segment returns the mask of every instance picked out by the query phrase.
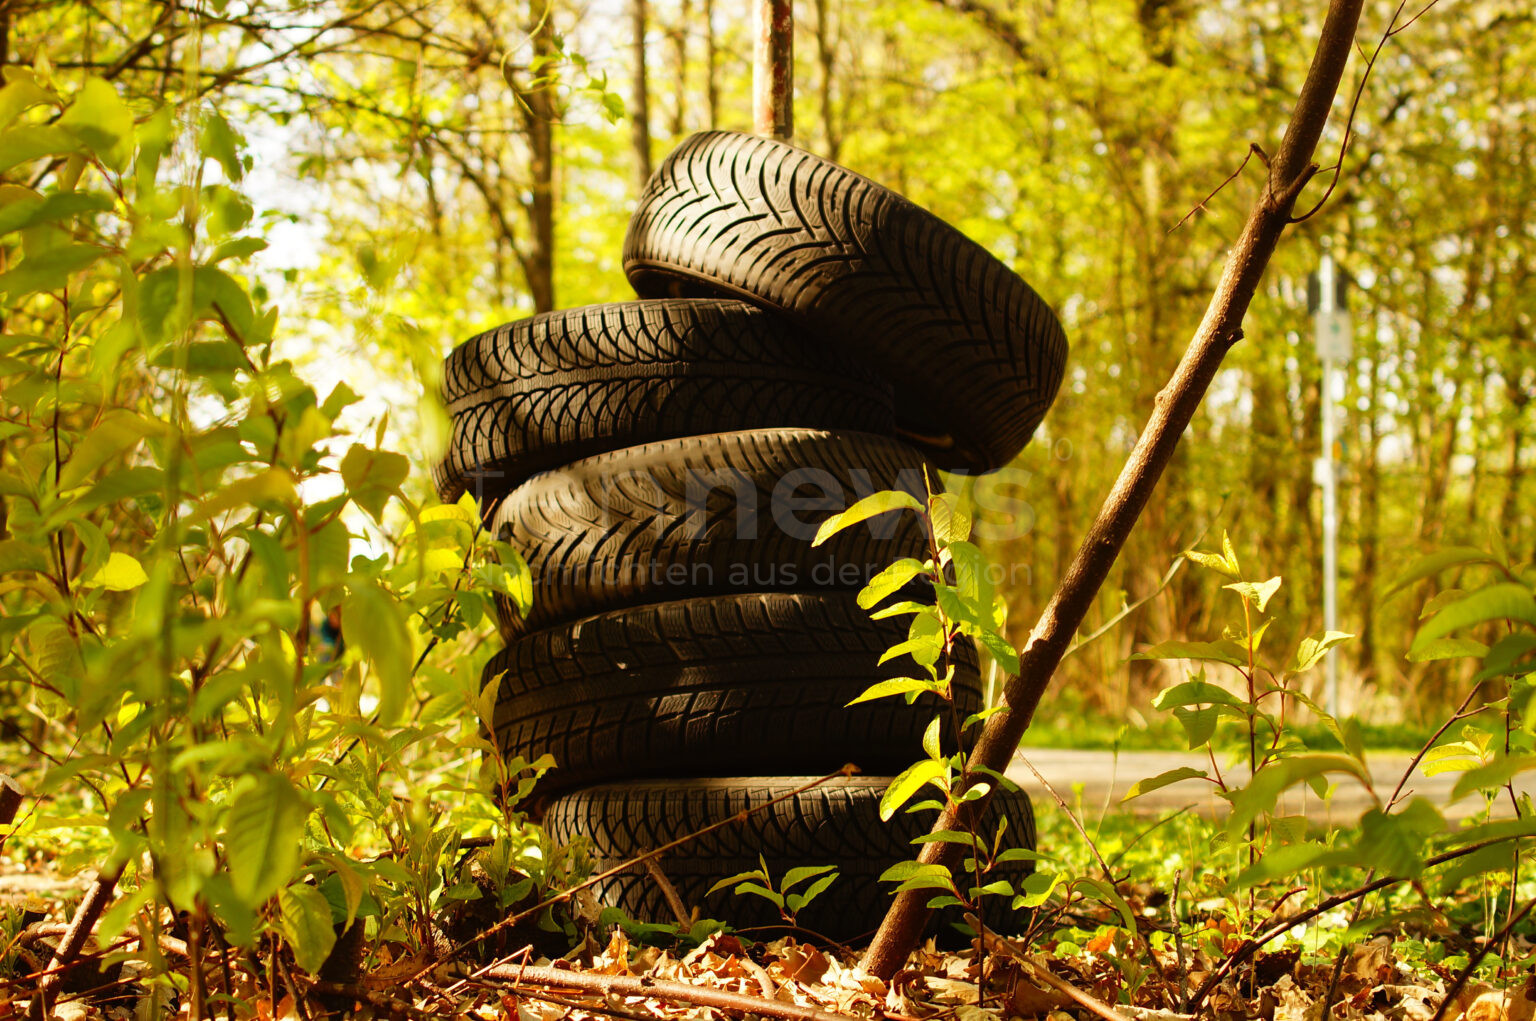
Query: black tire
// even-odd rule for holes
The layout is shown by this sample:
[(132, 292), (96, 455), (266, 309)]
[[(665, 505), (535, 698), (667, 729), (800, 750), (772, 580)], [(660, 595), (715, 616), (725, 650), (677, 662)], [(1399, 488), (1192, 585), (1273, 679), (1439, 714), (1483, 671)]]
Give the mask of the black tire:
[[(484, 682), (500, 685), (492, 724), (501, 753), (531, 761), (548, 752), (558, 764), (539, 784), (543, 792), (608, 781), (653, 776), (724, 776), (835, 771), (850, 760), (867, 773), (898, 772), (921, 754), (922, 733), (943, 702), (925, 694), (914, 707), (897, 696), (844, 707), (878, 679), (911, 675), (913, 664), (904, 657), (879, 667), (879, 655), (908, 636), (908, 617), (872, 621), (851, 594), (765, 593), (695, 599), (616, 611), (529, 635), (512, 643), (485, 666)], [(982, 690), (974, 647), (967, 640), (957, 648), (952, 694), (961, 720), (981, 708)]]
[(898, 426), (946, 469), (995, 470), (1010, 461), (1030, 438), (1054, 399), (1064, 372), (1067, 344), (1060, 322), (1044, 301), (1018, 276), (965, 235), (892, 191), (806, 151), (770, 139), (729, 132), (706, 132), (689, 137), (660, 164), (641, 197), (624, 242), (624, 269), (641, 296), (726, 295), (740, 297), (786, 313), (833, 344), (844, 344), (896, 382)]
[[(790, 867), (836, 864), (840, 878), (799, 913), (798, 924), (839, 941), (852, 942), (874, 930), (889, 905), (893, 885), (877, 879), (893, 863), (915, 857), (919, 847), (909, 841), (930, 829), (934, 812), (898, 813), (887, 824), (880, 821), (877, 807), (890, 777), (839, 778), (686, 843), (660, 857), (659, 866), (687, 906), (740, 929), (783, 923), (775, 907), (760, 897), (724, 891), (705, 893), (718, 880), (757, 868), (760, 854), (776, 883)], [(542, 822), (551, 838), (565, 845), (584, 837), (591, 848), (594, 870), (604, 870), (810, 783), (810, 777), (643, 780), (598, 786), (553, 801)], [(638, 921), (672, 922), (657, 882), (639, 865), (595, 886), (597, 898)], [(997, 790), (982, 825), (985, 833), (994, 833), (999, 810), (1009, 815), (1007, 846), (1035, 848), (1034, 816), (1027, 794)], [(1006, 914), (1007, 898), (988, 898), (985, 920), (1005, 933), (1014, 928)], [(1017, 882), (1032, 871), (1027, 862), (1007, 862), (989, 876)], [(940, 913), (935, 923), (959, 921), (953, 910)]]
[[(509, 638), (557, 623), (627, 606), (696, 596), (748, 591), (856, 590), (899, 557), (927, 555), (922, 523), (911, 513), (882, 515), (845, 530), (818, 548), (810, 544), (821, 521), (870, 492), (898, 488), (919, 496), (924, 490), (924, 460), (916, 450), (894, 439), (865, 434), (799, 430), (760, 430), (668, 440), (584, 459), (532, 478), (503, 498), (489, 521), (492, 534), (508, 542), (525, 557), (533, 574), (533, 609), (525, 621), (508, 599), (497, 597), (502, 630)], [(820, 495), (795, 497), (808, 487)]]
[(596, 305), (538, 315), (478, 335), (456, 348), (444, 362), (443, 400), (454, 422), (449, 450), (433, 474), (442, 499), (451, 502), (468, 490), (483, 499), (501, 495), (534, 473), (601, 452), (674, 437), (759, 428), (798, 427), (894, 434), (892, 385), (850, 356), (809, 341), (803, 331), (782, 318), (735, 300), (661, 300)]

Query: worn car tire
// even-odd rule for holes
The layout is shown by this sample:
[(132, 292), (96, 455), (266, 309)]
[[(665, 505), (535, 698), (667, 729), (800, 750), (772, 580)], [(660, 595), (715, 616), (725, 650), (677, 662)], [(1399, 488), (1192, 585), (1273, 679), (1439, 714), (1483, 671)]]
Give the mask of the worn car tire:
[[(841, 877), (801, 911), (797, 920), (802, 927), (847, 943), (873, 931), (889, 905), (892, 886), (877, 879), (891, 864), (917, 856), (912, 839), (930, 830), (933, 812), (898, 813), (888, 822), (880, 822), (878, 804), (890, 777), (856, 776), (834, 780), (752, 814), (745, 821), (716, 829), (665, 853), (657, 863), (687, 907), (700, 907), (702, 916), (726, 921), (738, 929), (783, 923), (775, 907), (759, 896), (734, 894), (730, 889), (706, 893), (720, 879), (757, 869), (760, 854), (776, 882), (792, 867), (836, 864)], [(739, 778), (650, 780), (600, 785), (554, 800), (542, 818), (545, 831), (566, 846), (584, 837), (596, 870), (604, 870), (811, 783), (812, 777)], [(598, 899), (640, 921), (673, 921), (658, 884), (642, 865), (596, 884)], [(1010, 819), (1005, 846), (1035, 848), (1035, 824), (1029, 798), (1024, 792), (997, 790), (982, 825), (991, 834), (1000, 810)], [(1033, 871), (1027, 861), (1003, 863), (988, 879), (1005, 878), (1015, 883)], [(1007, 898), (988, 898), (987, 923), (1006, 933), (1013, 928), (997, 909)], [(935, 923), (959, 921), (952, 911), (940, 912)]]
[[(915, 708), (898, 696), (847, 706), (876, 680), (911, 675), (912, 663), (903, 658), (878, 666), (881, 653), (908, 637), (908, 618), (871, 620), (852, 594), (757, 593), (692, 599), (619, 610), (530, 634), (510, 644), (485, 666), (484, 683), (498, 686), (492, 728), (501, 754), (531, 762), (547, 752), (558, 766), (539, 783), (543, 792), (608, 781), (649, 776), (719, 776), (833, 771), (850, 761), (869, 774), (899, 771), (920, 755), (923, 731), (944, 702), (926, 693)], [(981, 708), (982, 688), (974, 645), (965, 639), (957, 646), (952, 694), (961, 721)]]
[(1068, 342), (1050, 307), (1018, 276), (962, 233), (902, 197), (849, 170), (785, 143), (751, 135), (714, 131), (690, 136), (662, 162), (645, 189), (625, 234), (624, 271), (642, 296), (730, 295), (781, 311), (833, 344), (844, 344), (897, 383), (897, 424), (943, 468), (988, 471), (1002, 467), (1022, 449), (1046, 413), (1063, 377)]
[(749, 431), (662, 441), (584, 459), (532, 478), (502, 499), (488, 522), (492, 535), (511, 544), (527, 561), (533, 576), (533, 606), (526, 621), (504, 595), (497, 602), (503, 632), (508, 638), (591, 614), (648, 602), (745, 591), (856, 590), (897, 558), (926, 556), (927, 543), (921, 523), (912, 513), (884, 514), (841, 532), (819, 547), (810, 544), (821, 521), (871, 492), (896, 488), (921, 496), (926, 462), (916, 450), (899, 441), (869, 434), (786, 429)]
[(623, 302), (556, 311), (513, 322), (476, 336), (455, 349), (445, 361), (442, 396), (453, 423), (449, 449), (434, 474), (440, 496), (450, 502), (469, 490), (482, 499), (499, 496), (536, 472), (602, 452), (673, 437), (772, 427), (843, 429), (891, 435), (894, 429), (892, 385), (852, 356), (809, 340), (805, 331), (777, 315), (736, 300), (701, 299)]

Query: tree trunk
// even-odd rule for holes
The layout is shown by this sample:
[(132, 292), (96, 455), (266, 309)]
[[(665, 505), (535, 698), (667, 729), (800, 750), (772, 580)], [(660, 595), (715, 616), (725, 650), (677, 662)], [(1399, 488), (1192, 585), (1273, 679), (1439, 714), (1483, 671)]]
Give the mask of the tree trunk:
[(643, 191), (652, 171), (646, 50), (647, 17), (647, 0), (631, 0), (631, 10), (633, 77), (633, 90), (631, 120), (631, 135), (639, 191)]
[(719, 106), (720, 100), (718, 46), (714, 17), (714, 0), (703, 0), (703, 22), (705, 30), (705, 75), (708, 127), (713, 129), (719, 126)]
[(834, 161), (840, 159), (841, 133), (837, 122), (832, 86), (836, 49), (836, 43), (828, 23), (828, 0), (814, 0), (816, 56), (819, 70), (818, 93), (826, 157)]
[(689, 27), (692, 19), (692, 0), (680, 0), (677, 24), (669, 34), (675, 71), (673, 103), (669, 125), (670, 136), (675, 140), (685, 134), (687, 88), (688, 84), (687, 64)]
[[(1001, 710), (989, 718), (956, 786), (963, 793), (989, 773), (1007, 768), (1051, 679), (1229, 349), (1241, 338), (1243, 320), (1264, 272), (1290, 220), (1298, 196), (1318, 170), (1312, 159), (1351, 52), (1363, 0), (1332, 0), (1313, 60), (1286, 132), (1268, 168), (1268, 178), (1250, 212), (1203, 319), (1167, 387), (1158, 395), (1149, 421), (1064, 578), (1042, 614), (1020, 656), (1020, 673), (1007, 684)], [(932, 890), (898, 893), (861, 963), (866, 971), (887, 980), (906, 962), (931, 914), (926, 905)], [(934, 831), (971, 829), (989, 798), (983, 797), (943, 810)], [(924, 844), (918, 861), (957, 869), (962, 845), (938, 841)]]
[(1379, 431), (1380, 427), (1380, 339), (1373, 323), (1367, 348), (1370, 375), (1366, 395), (1367, 408), (1361, 433), (1359, 463), (1359, 485), (1360, 509), (1358, 517), (1357, 542), (1360, 549), (1360, 560), (1354, 586), (1354, 602), (1360, 613), (1356, 651), (1356, 671), (1365, 679), (1373, 678), (1376, 651), (1375, 636), (1376, 591), (1379, 553), (1380, 497)]
[[(558, 113), (552, 83), (543, 83), (524, 90), (519, 108), (523, 121), (530, 154), (531, 199), (527, 208), (530, 230), (530, 238), (524, 259), (525, 273), (535, 312), (552, 311), (555, 307), (554, 234), (556, 209), (554, 128)], [(541, 66), (556, 57), (552, 12), (546, 4), (535, 2), (531, 6), (529, 19), (534, 63)]]

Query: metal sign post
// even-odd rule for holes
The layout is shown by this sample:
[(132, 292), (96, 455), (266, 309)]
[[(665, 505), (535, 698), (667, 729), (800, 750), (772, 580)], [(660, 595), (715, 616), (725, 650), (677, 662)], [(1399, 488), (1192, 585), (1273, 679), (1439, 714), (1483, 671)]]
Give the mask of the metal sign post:
[[(1320, 393), (1322, 454), (1314, 464), (1314, 481), (1322, 490), (1324, 628), (1328, 631), (1338, 631), (1337, 616), (1337, 475), (1336, 402), (1339, 398), (1335, 365), (1342, 369), (1351, 357), (1351, 323), (1345, 304), (1345, 283), (1338, 275), (1331, 254), (1324, 253), (1309, 291), (1310, 304), (1315, 317), (1316, 349), (1322, 364), (1322, 377)], [(1337, 651), (1330, 648), (1325, 657), (1328, 712), (1336, 717), (1340, 711), (1339, 680)]]
[(754, 131), (758, 134), (788, 143), (793, 137), (793, 0), (757, 0), (755, 7), (755, 34), (753, 80)]

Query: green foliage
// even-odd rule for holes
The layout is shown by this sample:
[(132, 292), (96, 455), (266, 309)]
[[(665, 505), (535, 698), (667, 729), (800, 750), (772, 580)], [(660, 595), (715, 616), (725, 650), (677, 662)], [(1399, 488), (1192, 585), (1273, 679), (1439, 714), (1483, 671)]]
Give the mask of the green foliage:
[[(887, 822), (899, 811), (937, 807), (950, 810), (988, 795), (995, 784), (1018, 789), (1001, 775), (966, 775), (967, 738), (990, 713), (990, 709), (962, 720), (953, 705), (955, 643), (972, 640), (1007, 674), (1018, 671), (1018, 655), (1004, 636), (1008, 609), (992, 581), (993, 566), (970, 539), (975, 510), (963, 494), (931, 493), (925, 502), (903, 492), (872, 493), (823, 523), (815, 540), (820, 543), (843, 529), (885, 512), (917, 512), (924, 521), (933, 555), (923, 561), (902, 559), (876, 575), (859, 594), (858, 603), (874, 617), (911, 616), (907, 638), (884, 652), (880, 663), (907, 658), (916, 666), (918, 675), (875, 682), (849, 704), (900, 696), (912, 705), (921, 694), (933, 693), (946, 707), (929, 721), (921, 744), (924, 755), (892, 780), (879, 804), (880, 819)], [(999, 865), (1039, 857), (1031, 850), (1006, 846), (1009, 819), (1001, 813), (991, 833), (942, 830), (918, 840), (964, 843), (970, 851), (961, 876), (953, 876), (948, 867), (911, 860), (893, 865), (880, 878), (896, 884), (894, 892), (918, 889), (941, 891), (929, 901), (931, 907), (959, 906), (976, 913), (981, 898), (1000, 897), (1016, 908), (1035, 906), (1055, 886), (1055, 876), (1032, 875), (1022, 888), (994, 875)], [(932, 599), (901, 598), (919, 579), (931, 587)], [(938, 796), (914, 804), (912, 800), (929, 787)], [(946, 734), (952, 735), (951, 748), (946, 750)]]
[[(344, 383), (321, 395), (276, 350), (279, 322), (244, 263), (262, 244), (242, 182), (244, 141), (228, 120), (197, 104), (137, 110), (105, 79), (61, 91), (47, 76), (12, 67), (0, 96), (0, 164), (38, 185), (7, 184), (1, 223), (0, 394), (0, 674), (11, 732), (32, 731), (48, 762), (32, 787), (44, 803), (9, 839), (45, 843), (65, 829), (80, 842), (70, 860), (119, 872), (126, 893), (103, 920), (103, 938), (176, 910), (242, 948), (275, 937), (305, 971), (318, 970), (335, 943), (335, 926), (363, 918), (376, 938), (415, 946), (449, 904), (484, 895), (459, 874), (461, 830), (493, 834), (503, 908), (516, 893), (515, 873), (541, 878), (555, 866), (514, 808), (549, 762), (526, 764), (484, 756), (478, 646), (493, 589), (526, 601), (530, 583), (523, 561), (479, 532), (471, 506), (426, 506), (407, 491), (408, 459), (387, 447), (384, 421), (363, 441), (348, 411), (359, 399)], [(216, 164), (226, 183), (204, 185)]]
[(788, 924), (793, 925), (799, 911), (832, 885), (838, 877), (835, 866), (803, 866), (791, 868), (775, 883), (765, 861), (760, 857), (760, 868), (721, 879), (710, 887), (706, 895), (728, 888), (736, 895), (755, 895), (773, 903)]

